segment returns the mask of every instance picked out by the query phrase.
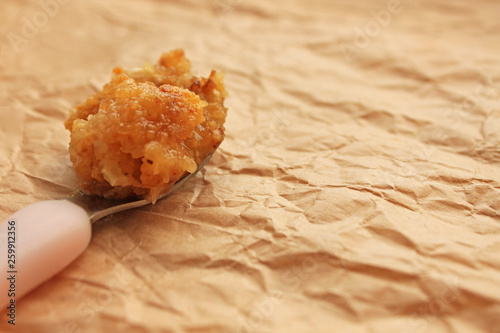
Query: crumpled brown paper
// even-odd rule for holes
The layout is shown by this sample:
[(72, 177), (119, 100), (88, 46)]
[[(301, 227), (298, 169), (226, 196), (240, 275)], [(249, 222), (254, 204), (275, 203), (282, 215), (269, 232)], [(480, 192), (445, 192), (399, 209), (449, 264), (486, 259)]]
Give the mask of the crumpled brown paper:
[[(93, 225), (93, 238), (87, 251), (66, 269), (18, 303), (16, 330), (29, 332), (500, 332), (500, 80), (498, 4), (491, 0), (436, 3), (429, 0), (355, 1), (294, 1), (283, 3), (241, 0), (181, 1), (96, 1), (64, 0), (6, 1), (1, 3), (0, 104), (0, 203), (2, 220), (29, 203), (66, 196), (77, 184), (66, 152), (69, 138), (62, 125), (71, 106), (81, 102), (107, 81), (114, 66), (133, 67), (156, 61), (161, 52), (183, 47), (192, 62), (194, 73), (207, 75), (212, 68), (225, 71), (228, 93), (227, 138), (203, 172), (177, 192), (156, 204), (109, 217)], [(12, 330), (5, 315), (0, 320), (0, 331)]]

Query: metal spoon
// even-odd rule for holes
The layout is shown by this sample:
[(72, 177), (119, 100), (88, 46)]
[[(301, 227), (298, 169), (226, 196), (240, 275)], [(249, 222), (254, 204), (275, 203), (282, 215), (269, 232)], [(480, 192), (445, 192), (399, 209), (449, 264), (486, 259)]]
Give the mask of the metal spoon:
[[(28, 206), (15, 213), (0, 225), (0, 274), (5, 274), (5, 277), (0, 277), (0, 308), (10, 306), (23, 296), (60, 271), (79, 256), (88, 246), (91, 236), (91, 224), (108, 215), (125, 210), (139, 207), (152, 203), (146, 199), (119, 201), (87, 196), (79, 192), (64, 200), (53, 200), (39, 202)], [(160, 200), (180, 187), (202, 169), (213, 155), (209, 155), (198, 167), (196, 171), (183, 177), (172, 186), (168, 192), (159, 197)]]

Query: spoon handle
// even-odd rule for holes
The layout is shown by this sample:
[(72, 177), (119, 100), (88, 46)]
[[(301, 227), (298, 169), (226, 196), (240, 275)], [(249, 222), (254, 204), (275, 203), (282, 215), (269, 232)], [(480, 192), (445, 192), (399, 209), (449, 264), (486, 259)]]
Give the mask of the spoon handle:
[(0, 225), (0, 309), (8, 308), (7, 315), (15, 305), (16, 301), (60, 271), (78, 257), (88, 246), (91, 236), (91, 224), (88, 215), (84, 209), (66, 200), (51, 200), (40, 202), (27, 206), (15, 213)]

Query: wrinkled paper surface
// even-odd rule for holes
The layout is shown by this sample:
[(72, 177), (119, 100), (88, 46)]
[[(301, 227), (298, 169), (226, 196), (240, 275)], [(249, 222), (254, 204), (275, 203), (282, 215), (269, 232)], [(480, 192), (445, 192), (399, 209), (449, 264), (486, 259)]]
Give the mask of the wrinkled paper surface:
[[(62, 125), (70, 108), (86, 99), (109, 80), (113, 66), (130, 68), (157, 61), (161, 53), (176, 48), (184, 48), (196, 74), (207, 76), (212, 68), (225, 71), (228, 91), (227, 137), (207, 167), (183, 188), (157, 204), (110, 216), (94, 224), (90, 248), (65, 270), (18, 302), (16, 330), (29, 332), (500, 332), (500, 32), (498, 21), (500, 6), (496, 1), (339, 1), (314, 0), (282, 2), (235, 0), (185, 1), (7, 0), (0, 3), (0, 129), (0, 203), (2, 220), (29, 203), (66, 197), (77, 185), (67, 153), (69, 135)], [(0, 321), (0, 331), (11, 330), (4, 313)]]

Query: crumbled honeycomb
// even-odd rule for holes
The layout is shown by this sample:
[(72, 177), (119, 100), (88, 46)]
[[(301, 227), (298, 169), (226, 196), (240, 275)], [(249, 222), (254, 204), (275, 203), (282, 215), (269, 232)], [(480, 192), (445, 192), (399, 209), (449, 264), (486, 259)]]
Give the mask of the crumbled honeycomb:
[(222, 74), (212, 71), (208, 79), (191, 75), (191, 65), (182, 50), (174, 50), (161, 56), (158, 64), (127, 71), (121, 68), (115, 68), (111, 82), (105, 85), (103, 90), (90, 97), (87, 101), (71, 110), (65, 126), (72, 133), (69, 149), (70, 157), (84, 193), (114, 199), (121, 199), (129, 197), (144, 197), (154, 201), (186, 173), (193, 173), (199, 164), (219, 146), (224, 137), (224, 126), (227, 110), (223, 105), (226, 94)]

